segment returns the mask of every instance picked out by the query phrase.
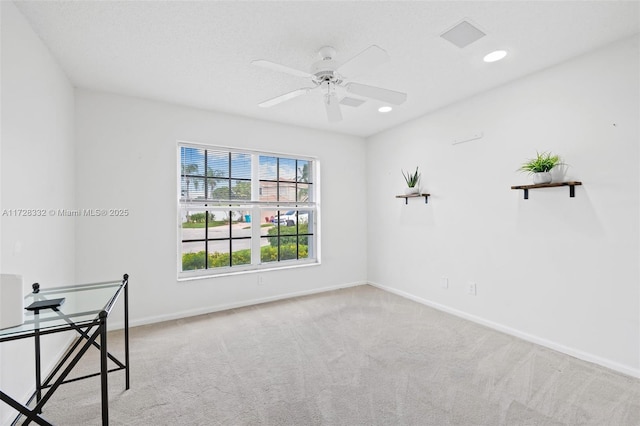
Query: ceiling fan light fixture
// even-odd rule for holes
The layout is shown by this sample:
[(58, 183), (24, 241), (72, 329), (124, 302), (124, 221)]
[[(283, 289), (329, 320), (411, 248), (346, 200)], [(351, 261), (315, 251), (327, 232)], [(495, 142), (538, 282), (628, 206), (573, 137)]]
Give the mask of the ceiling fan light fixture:
[(381, 113), (387, 113), (393, 110), (394, 109), (390, 106), (383, 106), (377, 109)]
[(506, 57), (507, 53), (505, 50), (496, 50), (484, 56), (483, 61), (484, 59), (484, 62), (490, 63), (498, 61)]

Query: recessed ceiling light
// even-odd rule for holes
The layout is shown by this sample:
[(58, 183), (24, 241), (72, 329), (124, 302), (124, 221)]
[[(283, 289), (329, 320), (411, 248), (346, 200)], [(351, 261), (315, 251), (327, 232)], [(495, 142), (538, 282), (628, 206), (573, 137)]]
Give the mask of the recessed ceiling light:
[(392, 111), (392, 107), (388, 106), (383, 106), (379, 108), (378, 111), (382, 113), (386, 113)]
[(498, 61), (504, 58), (507, 54), (508, 53), (504, 50), (496, 50), (486, 55), (483, 59), (484, 61), (489, 63)]

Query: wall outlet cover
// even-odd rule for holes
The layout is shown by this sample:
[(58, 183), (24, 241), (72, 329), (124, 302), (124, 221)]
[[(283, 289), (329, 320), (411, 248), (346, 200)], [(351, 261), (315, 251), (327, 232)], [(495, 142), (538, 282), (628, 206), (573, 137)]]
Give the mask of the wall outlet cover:
[(468, 285), (468, 294), (473, 296), (477, 295), (477, 287), (475, 282), (469, 282)]
[(441, 288), (446, 289), (449, 287), (449, 282), (447, 277), (442, 277), (440, 281), (441, 285)]

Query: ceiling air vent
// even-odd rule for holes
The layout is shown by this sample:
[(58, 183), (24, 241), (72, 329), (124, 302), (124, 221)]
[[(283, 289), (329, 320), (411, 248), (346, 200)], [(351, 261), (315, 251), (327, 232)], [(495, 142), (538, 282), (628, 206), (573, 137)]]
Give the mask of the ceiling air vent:
[(452, 28), (441, 34), (442, 38), (452, 43), (460, 48), (463, 48), (472, 43), (485, 36), (486, 34), (464, 19), (463, 21), (456, 25)]

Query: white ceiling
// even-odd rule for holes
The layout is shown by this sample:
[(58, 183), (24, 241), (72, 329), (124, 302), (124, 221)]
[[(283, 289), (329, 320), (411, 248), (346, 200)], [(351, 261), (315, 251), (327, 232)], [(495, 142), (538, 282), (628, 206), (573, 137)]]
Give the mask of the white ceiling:
[[(508, 82), (640, 31), (639, 2), (599, 1), (404, 1), (306, 1), (302, 2), (136, 1), (21, 1), (16, 4), (55, 56), (75, 86), (148, 98), (273, 121), (361, 136), (369, 136), (459, 100)], [(336, 61), (346, 61), (374, 43), (389, 52), (391, 61), (358, 78), (358, 82), (408, 93), (408, 100), (386, 115), (376, 112), (381, 102), (369, 101), (357, 108), (342, 106), (344, 121), (329, 124), (320, 98), (311, 95), (303, 96), (271, 108), (258, 108), (259, 102), (308, 85), (306, 79), (249, 65), (253, 59), (265, 59), (305, 71), (317, 59), (317, 50), (325, 44), (337, 49)], [(465, 18), (488, 35), (462, 49), (438, 37)], [(483, 55), (497, 48), (509, 50), (509, 55), (502, 61), (488, 65), (482, 61)]]

